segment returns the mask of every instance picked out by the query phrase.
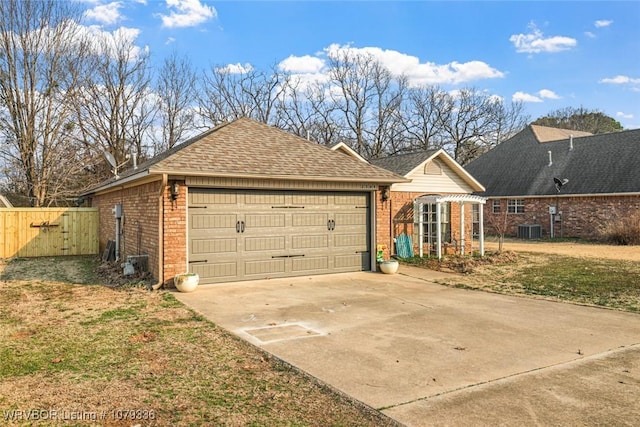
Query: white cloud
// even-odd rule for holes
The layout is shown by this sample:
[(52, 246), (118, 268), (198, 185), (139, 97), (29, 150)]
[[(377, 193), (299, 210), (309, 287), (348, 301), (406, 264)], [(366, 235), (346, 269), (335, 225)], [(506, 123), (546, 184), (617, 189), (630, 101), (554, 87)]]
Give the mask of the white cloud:
[(571, 37), (559, 36), (554, 36), (545, 38), (542, 32), (538, 29), (534, 23), (532, 23), (528, 26), (531, 32), (527, 34), (517, 34), (513, 35), (508, 39), (515, 45), (517, 53), (533, 53), (548, 52), (553, 53), (571, 49), (577, 45), (577, 40)]
[(625, 119), (633, 119), (634, 117), (634, 115), (632, 114), (626, 114), (622, 112), (618, 112), (617, 111), (616, 116)]
[(596, 36), (593, 32), (587, 31), (584, 33), (587, 37), (592, 38), (596, 38)]
[(169, 28), (191, 27), (196, 26), (216, 17), (217, 13), (213, 7), (202, 4), (200, 0), (166, 0), (167, 8), (172, 12), (168, 15), (160, 14), (163, 26)]
[(604, 78), (600, 80), (600, 83), (617, 84), (632, 84), (630, 85), (640, 84), (640, 78), (633, 78), (626, 76), (622, 75), (618, 75), (612, 78)]
[(406, 76), (411, 86), (431, 84), (455, 84), (477, 80), (504, 77), (504, 73), (481, 61), (472, 61), (461, 63), (455, 61), (447, 64), (437, 64), (430, 62), (421, 63), (418, 57), (406, 54), (393, 50), (386, 50), (376, 47), (355, 48), (349, 45), (333, 44), (324, 49), (324, 53), (330, 58), (338, 58), (344, 54), (356, 56), (361, 55), (369, 55), (378, 61), (395, 76)]
[(165, 40), (165, 45), (169, 45), (174, 43), (177, 40), (173, 37), (168, 37), (166, 41)]
[(122, 19), (122, 15), (120, 13), (120, 9), (123, 5), (121, 1), (116, 1), (107, 4), (103, 4), (97, 5), (91, 9), (88, 9), (84, 14), (86, 18), (93, 20), (106, 25), (111, 25), (115, 24)]
[(90, 40), (91, 44), (89, 48), (96, 52), (106, 53), (107, 55), (116, 56), (116, 50), (120, 47), (125, 46), (129, 48), (128, 57), (132, 59), (138, 58), (142, 54), (148, 51), (148, 46), (142, 47), (135, 45), (136, 40), (142, 31), (136, 28), (120, 27), (113, 31), (105, 31), (98, 25), (87, 26), (77, 25), (77, 28), (74, 30), (79, 40)]
[(611, 25), (614, 22), (611, 20), (597, 20), (594, 22), (594, 26), (597, 28), (607, 27)]
[(253, 70), (253, 66), (249, 63), (243, 64), (237, 63), (235, 64), (229, 64), (224, 67), (216, 68), (216, 71), (221, 72), (232, 74), (240, 74), (247, 73)]
[(540, 98), (557, 99), (561, 99), (561, 97), (559, 96), (554, 92), (550, 90), (546, 89), (543, 89), (537, 92)]
[(540, 103), (544, 101), (540, 98), (534, 95), (519, 91), (516, 91), (512, 96), (512, 101), (515, 102), (521, 101), (523, 102)]
[(278, 64), (279, 68), (284, 71), (296, 74), (301, 73), (299, 74), (319, 73), (323, 68), (326, 63), (322, 59), (308, 55), (297, 57), (292, 55)]

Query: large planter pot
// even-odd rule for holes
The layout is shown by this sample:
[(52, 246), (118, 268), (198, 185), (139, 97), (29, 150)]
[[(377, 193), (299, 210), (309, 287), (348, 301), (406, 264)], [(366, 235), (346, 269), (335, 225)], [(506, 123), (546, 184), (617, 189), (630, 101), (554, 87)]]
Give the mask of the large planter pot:
[(181, 292), (193, 292), (197, 288), (199, 281), (199, 275), (195, 273), (182, 273), (174, 276), (174, 284), (177, 290)]
[(394, 274), (398, 271), (399, 267), (399, 262), (396, 260), (388, 260), (379, 263), (379, 267), (381, 272), (385, 274)]

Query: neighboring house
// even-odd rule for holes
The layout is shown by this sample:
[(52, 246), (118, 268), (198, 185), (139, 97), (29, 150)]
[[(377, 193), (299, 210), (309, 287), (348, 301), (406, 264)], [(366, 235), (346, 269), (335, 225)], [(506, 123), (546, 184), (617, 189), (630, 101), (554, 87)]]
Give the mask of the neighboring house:
[(489, 198), (484, 210), (487, 226), (495, 231), (501, 228), (506, 229), (506, 234), (529, 238), (542, 236), (596, 238), (601, 228), (613, 219), (640, 212), (640, 130), (630, 130), (598, 135), (532, 125), (497, 146), (466, 166), (466, 170), (479, 180), (487, 189), (476, 194)]
[(408, 180), (391, 172), (253, 120), (243, 118), (214, 128), (108, 181), (84, 195), (99, 210), (100, 220), (99, 230), (101, 251), (107, 246), (108, 240), (115, 240), (119, 259), (126, 260), (128, 256), (147, 255), (150, 272), (162, 283), (170, 282), (176, 274), (187, 271), (199, 273), (202, 284), (210, 283), (340, 272), (375, 270), (376, 226), (376, 209), (380, 188)]
[(6, 197), (0, 194), (0, 208), (12, 208), (13, 206)]
[[(479, 208), (486, 200), (470, 193), (484, 191), (484, 187), (443, 150), (439, 149), (398, 155), (377, 159), (371, 159), (371, 163), (407, 178), (411, 182), (395, 183), (390, 186), (388, 194), (382, 196), (383, 202), (378, 204), (376, 217), (378, 221), (378, 241), (387, 244), (389, 248), (394, 248), (394, 239), (401, 234), (406, 234), (411, 237), (416, 254), (432, 254), (440, 257), (444, 253), (470, 253), (478, 250), (484, 254), (481, 210)], [(479, 239), (478, 247), (473, 246), (473, 235), (477, 235)]]

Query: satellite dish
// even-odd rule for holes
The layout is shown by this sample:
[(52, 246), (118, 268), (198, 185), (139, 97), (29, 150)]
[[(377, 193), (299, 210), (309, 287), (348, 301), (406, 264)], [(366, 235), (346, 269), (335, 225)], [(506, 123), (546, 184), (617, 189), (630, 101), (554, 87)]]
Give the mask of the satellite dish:
[(565, 178), (561, 180), (555, 177), (554, 178), (554, 182), (557, 192), (560, 192), (561, 187), (567, 184), (570, 181), (566, 178)]
[(104, 151), (103, 154), (106, 159), (114, 170), (117, 169), (117, 163), (113, 155), (110, 153), (106, 151)]

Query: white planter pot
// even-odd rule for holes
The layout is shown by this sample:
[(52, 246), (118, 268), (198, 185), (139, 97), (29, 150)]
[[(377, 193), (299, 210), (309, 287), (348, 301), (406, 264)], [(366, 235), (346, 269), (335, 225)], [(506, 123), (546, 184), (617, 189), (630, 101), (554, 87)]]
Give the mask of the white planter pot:
[(183, 292), (193, 292), (197, 288), (199, 281), (199, 275), (194, 273), (184, 273), (174, 276), (174, 285), (178, 291)]
[(399, 267), (399, 262), (395, 260), (388, 260), (380, 263), (379, 264), (380, 271), (385, 274), (394, 274), (398, 271)]

